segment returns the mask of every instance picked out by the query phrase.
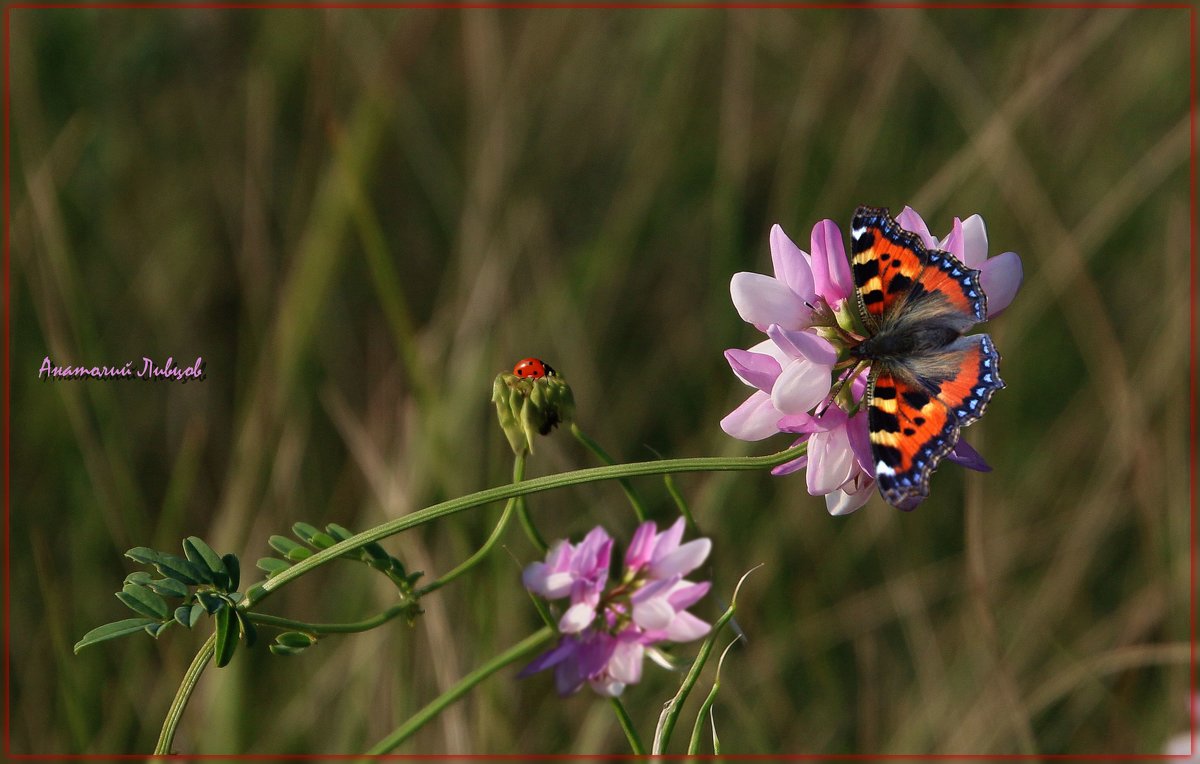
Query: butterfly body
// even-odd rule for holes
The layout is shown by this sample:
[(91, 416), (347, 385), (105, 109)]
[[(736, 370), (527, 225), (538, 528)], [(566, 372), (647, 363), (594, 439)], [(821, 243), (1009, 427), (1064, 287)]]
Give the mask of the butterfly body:
[(851, 263), (860, 318), (868, 336), (850, 350), (851, 357), (870, 363), (866, 400), (874, 472), (883, 498), (894, 506), (910, 510), (928, 495), (930, 474), (958, 442), (960, 429), (978, 420), (994, 392), (1005, 385), (998, 375), (999, 355), (987, 334), (964, 336), (965, 331), (987, 318), (986, 297), (979, 283), (979, 272), (966, 267), (950, 253), (926, 248), (916, 235), (900, 227), (884, 208), (859, 207), (851, 226), (852, 251)]

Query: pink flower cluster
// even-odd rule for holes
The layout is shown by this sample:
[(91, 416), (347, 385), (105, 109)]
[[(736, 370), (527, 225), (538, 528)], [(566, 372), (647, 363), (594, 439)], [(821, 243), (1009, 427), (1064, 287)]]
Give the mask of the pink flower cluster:
[[(828, 511), (834, 515), (849, 514), (867, 502), (875, 483), (865, 407), (858, 406), (866, 389), (866, 372), (849, 381), (838, 405), (829, 404), (839, 355), (833, 323), (844, 324), (847, 312), (856, 310), (852, 276), (840, 230), (832, 220), (822, 220), (811, 230), (811, 254), (801, 250), (777, 224), (771, 229), (770, 244), (774, 277), (743, 271), (734, 275), (729, 289), (738, 315), (767, 335), (767, 339), (746, 350), (732, 348), (724, 353), (735, 375), (756, 392), (721, 421), (722, 430), (734, 437), (754, 442), (782, 432), (801, 435), (796, 444), (808, 442), (807, 454), (772, 471), (784, 475), (805, 468), (809, 494), (825, 496)], [(981, 284), (987, 296), (989, 317), (997, 315), (1013, 300), (1023, 278), (1020, 258), (1010, 251), (988, 259), (986, 229), (979, 215), (961, 221), (956, 217), (951, 232), (940, 241), (931, 235), (923, 219), (908, 206), (895, 220), (904, 228), (919, 235), (926, 247), (950, 252), (968, 267), (981, 271)], [(974, 469), (988, 469), (980, 456), (962, 439), (948, 458)]]
[(588, 682), (598, 694), (613, 697), (640, 680), (643, 660), (647, 653), (654, 657), (654, 645), (664, 642), (688, 642), (708, 634), (711, 625), (685, 611), (709, 592), (711, 582), (693, 582), (683, 578), (702, 564), (711, 550), (711, 541), (705, 537), (681, 544), (685, 524), (682, 518), (660, 534), (653, 522), (640, 524), (629, 545), (619, 581), (610, 586), (609, 573), (613, 541), (601, 526), (595, 528), (576, 546), (563, 539), (551, 546), (544, 562), (531, 563), (522, 574), (525, 588), (549, 600), (567, 599), (569, 603), (556, 625), (561, 636), (557, 645), (531, 662), (519, 675), (523, 677), (554, 667), (558, 693), (568, 696)]

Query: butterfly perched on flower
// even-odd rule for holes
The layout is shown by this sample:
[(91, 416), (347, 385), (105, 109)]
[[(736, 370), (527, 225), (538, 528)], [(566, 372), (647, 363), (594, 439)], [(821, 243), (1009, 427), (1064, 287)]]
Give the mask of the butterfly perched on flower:
[(858, 207), (851, 224), (851, 265), (855, 294), (866, 338), (848, 350), (852, 358), (871, 365), (865, 399), (874, 472), (881, 495), (891, 505), (908, 510), (928, 496), (930, 476), (940, 461), (954, 449), (963, 428), (979, 420), (994, 392), (1005, 386), (998, 373), (999, 355), (988, 334), (963, 336), (969, 328), (987, 319), (987, 299), (980, 283), (980, 272), (967, 267), (948, 252), (926, 248), (917, 234), (903, 229), (884, 208)]

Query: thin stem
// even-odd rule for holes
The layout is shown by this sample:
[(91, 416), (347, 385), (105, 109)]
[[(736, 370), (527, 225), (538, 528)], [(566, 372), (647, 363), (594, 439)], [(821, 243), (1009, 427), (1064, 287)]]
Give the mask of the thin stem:
[(518, 517), (525, 532), (531, 542), (539, 551), (543, 553), (547, 551), (548, 545), (544, 538), (540, 533), (533, 522), (531, 517), (528, 512), (528, 507), (523, 497), (517, 497), (514, 501), (516, 502)]
[(253, 588), (238, 606), (245, 609), (302, 575), (372, 541), (378, 541), (417, 526), (472, 508), (504, 499), (586, 483), (640, 476), (684, 472), (727, 471), (745, 471), (773, 467), (805, 454), (806, 443), (770, 455), (755, 457), (704, 457), (649, 461), (584, 469), (535, 478), (517, 483), (498, 486), (443, 502), (389, 521), (329, 547), (294, 565)]
[(643, 744), (635, 728), (632, 720), (620, 699), (616, 697), (611, 697), (610, 703), (616, 713), (620, 725), (631, 747), (633, 755), (644, 756), (646, 752)]
[[(502, 536), (518, 504), (522, 502), (521, 497), (514, 497), (508, 501), (499, 521), (487, 540), (474, 554), (458, 566), (442, 576), (416, 591), (414, 596), (418, 599), (441, 588), (450, 583), (474, 567), (484, 559)], [(525, 455), (521, 454), (515, 457), (513, 472), (513, 484), (523, 480), (526, 460)]]
[[(573, 436), (583, 445), (601, 460), (606, 465), (614, 465), (614, 461), (608, 453), (593, 439), (585, 433), (573, 422), (570, 429)], [(646, 510), (639, 497), (628, 480), (624, 478), (618, 478), (618, 481), (631, 504), (639, 523), (646, 522)]]
[(705, 664), (713, 649), (719, 632), (732, 617), (734, 613), (734, 606), (730, 605), (713, 626), (711, 633), (702, 645), (688, 673), (675, 696), (668, 704), (662, 715), (655, 737), (653, 755), (662, 754), (667, 746), (687, 698), (697, 682)]
[(668, 473), (663, 479), (668, 492), (683, 517), (693, 533), (700, 534), (700, 529), (694, 518), (686, 501), (679, 490), (672, 476)]
[(208, 638), (197, 653), (185, 674), (168, 711), (154, 750), (155, 755), (170, 754), (174, 736), (188, 702), (205, 668), (215, 652), (216, 635), (214, 631)]
[(553, 629), (547, 627), (541, 629), (499, 655), (466, 676), (455, 685), (427, 705), (368, 751), (369, 755), (385, 754), (392, 751), (447, 707), (456, 701), (485, 679), (506, 666), (521, 660), (542, 647), (557, 635)]
[(283, 630), (291, 630), (315, 634), (359, 633), (373, 629), (412, 609), (412, 604), (397, 604), (370, 618), (356, 622), (325, 624), (304, 622), (282, 617), (254, 612), (246, 613), (251, 621), (258, 625), (276, 628)]
[[(688, 749), (688, 755), (694, 755), (699, 752), (700, 739), (703, 729), (703, 723), (706, 715), (710, 713), (713, 706), (720, 687), (720, 679), (715, 680), (711, 689), (697, 713), (696, 721), (693, 727)], [(714, 744), (714, 754), (719, 754), (719, 750), (715, 750), (716, 746)]]

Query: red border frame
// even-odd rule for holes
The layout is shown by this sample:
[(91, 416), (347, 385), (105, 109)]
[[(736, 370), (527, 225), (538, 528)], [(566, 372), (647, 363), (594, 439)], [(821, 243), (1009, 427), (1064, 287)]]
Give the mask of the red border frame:
[[(1189, 11), (1189, 61), (1190, 149), (1189, 172), (1190, 253), (1189, 393), (1190, 617), (1190, 690), (1193, 698), (1197, 692), (1197, 476), (1197, 264), (1197, 8), (1189, 3), (1078, 2), (1044, 3), (816, 2), (731, 3), (727, 2), (634, 3), (592, 2), (412, 2), (312, 2), (148, 2), (16, 2), (5, 5), (3, 15), (4, 82), (3, 87), (3, 252), (4, 336), (3, 340), (4, 544), (3, 554), (4, 706), (3, 735), (5, 757), (16, 760), (43, 761), (80, 760), (139, 760), (153, 757), (148, 754), (14, 754), (10, 745), (11, 701), (10, 583), (11, 385), (10, 178), (10, 11), (19, 9), (188, 10), (352, 9), (369, 10), (408, 9), (521, 9), (525, 10), (638, 9), (781, 9), (804, 10), (898, 9), (956, 10), (1168, 9)], [(1191, 753), (1185, 756), (1162, 754), (763, 754), (696, 755), (667, 754), (654, 758), (673, 759), (807, 760), (1093, 760), (1188, 760), (1200, 753), (1200, 721), (1191, 716)], [(635, 755), (469, 754), (390, 754), (371, 756), (363, 754), (232, 754), (174, 755), (170, 758), (214, 760), (332, 760), (402, 758), (519, 760), (592, 759), (641, 759)]]

